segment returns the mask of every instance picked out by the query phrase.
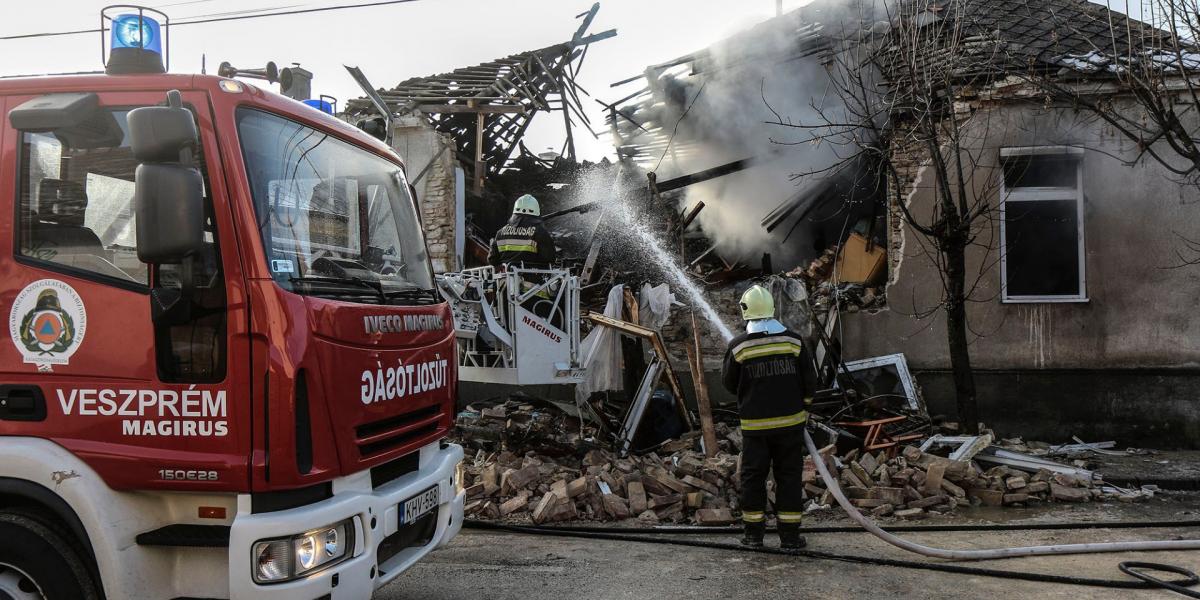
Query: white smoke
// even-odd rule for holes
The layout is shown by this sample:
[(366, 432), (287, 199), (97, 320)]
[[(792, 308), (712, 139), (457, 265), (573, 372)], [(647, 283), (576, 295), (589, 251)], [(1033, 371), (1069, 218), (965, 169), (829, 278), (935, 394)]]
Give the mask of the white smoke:
[[(818, 253), (804, 225), (792, 231), (792, 220), (768, 234), (760, 222), (776, 207), (810, 187), (832, 167), (843, 162), (850, 150), (843, 145), (817, 140), (830, 131), (782, 127), (774, 121), (808, 125), (844, 120), (846, 112), (832, 87), (822, 53), (803, 56), (816, 45), (810, 33), (813, 23), (802, 19), (802, 9), (760, 25), (708, 48), (705, 57), (665, 71), (652, 86), (653, 100), (643, 103), (635, 116), (645, 120), (646, 128), (662, 127), (665, 135), (674, 137), (669, 149), (655, 148), (645, 167), (657, 171), (659, 182), (751, 157), (758, 161), (755, 167), (685, 188), (687, 209), (702, 201), (706, 204), (697, 219), (705, 234), (715, 242), (722, 257), (756, 265), (763, 253), (771, 253), (776, 268), (788, 268)], [(850, 227), (844, 214), (825, 217)], [(830, 34), (841, 24), (826, 25), (823, 33)]]

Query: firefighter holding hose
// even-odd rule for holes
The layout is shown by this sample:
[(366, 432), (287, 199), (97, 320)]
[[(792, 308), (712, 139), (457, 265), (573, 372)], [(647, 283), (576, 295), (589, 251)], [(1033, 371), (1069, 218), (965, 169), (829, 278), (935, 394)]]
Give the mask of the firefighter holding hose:
[(801, 337), (789, 330), (775, 318), (774, 300), (770, 292), (761, 285), (754, 285), (742, 295), (740, 304), (747, 331), (731, 341), (725, 355), (723, 367), (723, 382), (726, 389), (737, 396), (743, 443), (741, 462), (741, 491), (740, 504), (744, 526), (743, 545), (761, 548), (765, 532), (766, 484), (769, 473), (773, 470), (776, 486), (776, 513), (781, 549), (799, 550), (805, 546), (805, 539), (800, 535), (805, 449), (803, 433), (808, 417), (807, 408), (812, 400), (804, 365), (805, 353)]

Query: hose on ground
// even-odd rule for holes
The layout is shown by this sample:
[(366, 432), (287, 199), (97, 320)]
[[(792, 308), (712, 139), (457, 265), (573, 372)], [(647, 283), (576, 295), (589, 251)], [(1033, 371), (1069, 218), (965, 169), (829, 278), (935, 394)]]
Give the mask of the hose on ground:
[[(1200, 527), (1200, 520), (1184, 520), (1180, 521), (1104, 521), (996, 524), (959, 524), (905, 525), (881, 527), (884, 531), (892, 533), (980, 532), (1112, 529), (1183, 528)], [(543, 529), (567, 532), (618, 532), (631, 535), (729, 535), (742, 533), (742, 527), (684, 526), (614, 527), (567, 525), (563, 526), (547, 526)], [(859, 526), (806, 526), (802, 528), (802, 534), (870, 533)], [(773, 527), (767, 527), (764, 532), (773, 533), (777, 530)]]
[(1139, 569), (1174, 573), (1186, 576), (1193, 575), (1190, 571), (1181, 567), (1157, 563), (1132, 561), (1128, 561), (1118, 564), (1119, 568), (1122, 572), (1158, 587), (1164, 588), (1192, 598), (1200, 598), (1200, 592), (1188, 589), (1176, 583), (1162, 580), (1147, 574)]
[(982, 576), (1038, 582), (1122, 589), (1152, 589), (1163, 587), (1174, 590), (1176, 586), (1182, 589), (1200, 583), (1200, 577), (1190, 571), (1172, 566), (1171, 571), (1184, 575), (1183, 579), (1158, 582), (1139, 577), (1138, 580), (1113, 580), (1004, 570), (953, 564), (923, 562), (843, 554), (810, 550), (793, 551), (767, 547), (753, 548), (740, 545), (688, 539), (678, 539), (632, 535), (614, 532), (610, 533), (596, 532), (568, 531), (557, 527), (516, 526), (481, 521), (469, 520), (464, 522), (465, 528), (557, 537), (563, 537), (671, 545), (700, 548), (803, 557), (852, 563), (933, 571), (975, 576)]
[(1180, 540), (1090, 543), (1036, 546), (1008, 548), (957, 550), (930, 547), (910, 541), (887, 532), (863, 515), (846, 497), (816, 448), (809, 432), (805, 429), (802, 434), (809, 453), (828, 490), (851, 519), (876, 536), (888, 543), (905, 550), (926, 556), (955, 561), (984, 560), (1030, 556), (1167, 550), (1200, 550), (1200, 540)]
[[(798, 556), (820, 559), (1040, 582), (1127, 589), (1167, 589), (1194, 598), (1200, 598), (1200, 593), (1186, 588), (1200, 583), (1200, 577), (1184, 567), (1128, 560), (1119, 564), (1119, 569), (1137, 580), (1113, 580), (1001, 570), (952, 564), (922, 562), (841, 554), (808, 550), (786, 550), (771, 548), (755, 548), (690, 539), (677, 539), (636, 535), (648, 533), (663, 534), (663, 529), (625, 531), (578, 527), (539, 527), (515, 526), (469, 520), (464, 523), (466, 527), (540, 535), (677, 545), (682, 546)], [(822, 459), (808, 431), (802, 433), (809, 453), (828, 490), (851, 519), (880, 539), (899, 548), (925, 556), (956, 561), (974, 561), (1033, 556), (1162, 550), (1200, 550), (1200, 540), (1143, 541), (1070, 544), (991, 549), (953, 550), (929, 547), (896, 536), (875, 524), (850, 503)], [(953, 526), (908, 528), (928, 531), (1030, 529), (1085, 529), (1079, 524), (1060, 524), (1039, 526)], [(1196, 525), (1195, 521), (1170, 523), (1093, 524), (1097, 527), (1169, 526)], [(1168, 581), (1146, 574), (1146, 570), (1179, 574), (1183, 579)], [(806, 532), (817, 533), (819, 528), (808, 528)], [(688, 527), (686, 533), (698, 532)], [(824, 528), (840, 531), (844, 528)]]

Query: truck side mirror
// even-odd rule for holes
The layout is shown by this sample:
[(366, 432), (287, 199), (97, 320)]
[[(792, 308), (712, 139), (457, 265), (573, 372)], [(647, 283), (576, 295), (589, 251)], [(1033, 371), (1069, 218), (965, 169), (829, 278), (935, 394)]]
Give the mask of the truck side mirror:
[(149, 264), (180, 263), (203, 248), (204, 243), (203, 226), (205, 218), (203, 206), (203, 181), (197, 169), (173, 165), (165, 165), (144, 163), (137, 167), (134, 200), (138, 259)]
[(204, 247), (203, 178), (193, 163), (193, 153), (198, 143), (198, 130), (192, 113), (183, 107), (179, 91), (168, 92), (168, 105), (138, 108), (128, 114), (129, 137), (134, 156), (140, 163), (135, 172), (134, 208), (136, 217), (137, 252), (140, 261), (150, 264), (182, 263)]

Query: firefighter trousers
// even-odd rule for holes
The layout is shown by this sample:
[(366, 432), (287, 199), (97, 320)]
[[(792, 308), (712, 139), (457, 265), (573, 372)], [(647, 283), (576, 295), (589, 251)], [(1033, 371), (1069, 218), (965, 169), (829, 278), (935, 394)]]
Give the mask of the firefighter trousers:
[(741, 487), (740, 506), (745, 523), (764, 522), (767, 499), (767, 475), (773, 471), (776, 487), (775, 509), (779, 524), (800, 524), (803, 512), (803, 468), (806, 450), (803, 438), (803, 426), (788, 428), (784, 431), (744, 435), (741, 462)]

